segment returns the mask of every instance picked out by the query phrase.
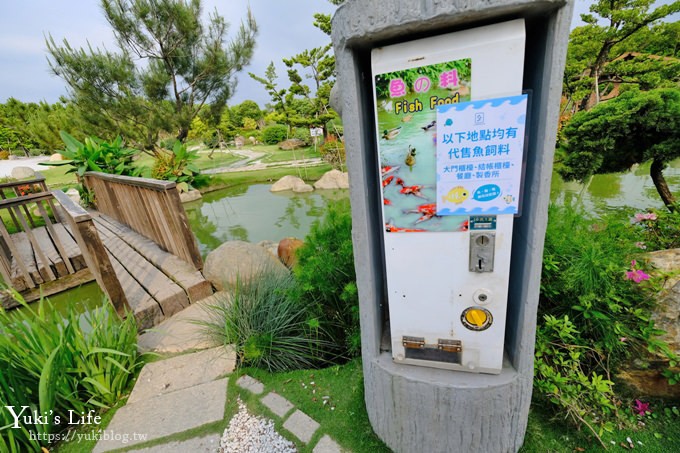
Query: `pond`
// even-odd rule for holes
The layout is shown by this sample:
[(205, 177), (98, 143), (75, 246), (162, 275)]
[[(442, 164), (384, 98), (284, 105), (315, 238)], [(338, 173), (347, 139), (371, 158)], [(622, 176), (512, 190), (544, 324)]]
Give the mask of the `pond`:
[(203, 257), (226, 241), (239, 240), (254, 243), (267, 240), (277, 242), (286, 237), (296, 237), (302, 239), (307, 235), (313, 222), (323, 216), (329, 203), (348, 197), (348, 190), (324, 190), (297, 194), (290, 191), (271, 193), (269, 184), (241, 185), (204, 194), (202, 200), (185, 204), (185, 208), (193, 232), (196, 237)]
[[(651, 179), (649, 173), (651, 162), (637, 166), (629, 172), (599, 175), (594, 176), (584, 184), (576, 182), (564, 182), (559, 175), (553, 173), (551, 192), (551, 201), (560, 204), (571, 205), (582, 208), (585, 212), (600, 215), (608, 211), (627, 207), (639, 210), (645, 210), (651, 208), (664, 209), (664, 205)], [(676, 159), (669, 164), (663, 172), (671, 191), (676, 197), (680, 197), (680, 159)]]

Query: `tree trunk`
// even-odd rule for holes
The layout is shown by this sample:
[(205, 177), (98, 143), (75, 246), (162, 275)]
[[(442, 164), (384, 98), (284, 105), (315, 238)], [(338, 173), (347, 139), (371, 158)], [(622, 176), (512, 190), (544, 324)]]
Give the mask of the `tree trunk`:
[(189, 129), (188, 127), (181, 126), (178, 131), (178, 133), (176, 139), (183, 143), (184, 143), (188, 135)]
[(676, 201), (674, 196), (670, 190), (663, 174), (663, 170), (665, 165), (662, 160), (655, 158), (652, 163), (650, 170), (650, 175), (657, 190), (663, 202), (670, 212), (676, 212)]

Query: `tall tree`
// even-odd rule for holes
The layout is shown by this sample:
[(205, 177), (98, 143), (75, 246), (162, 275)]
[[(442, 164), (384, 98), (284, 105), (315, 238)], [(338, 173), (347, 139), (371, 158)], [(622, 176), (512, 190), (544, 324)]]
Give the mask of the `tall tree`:
[[(284, 58), (283, 62), (288, 68), (288, 76), (291, 83), (289, 92), (293, 95), (302, 97), (309, 102), (314, 113), (303, 123), (308, 126), (320, 124), (324, 130), (324, 137), (326, 130), (325, 123), (335, 117), (335, 113), (330, 111), (330, 92), (334, 82), (335, 64), (334, 56), (330, 54), (331, 44), (306, 50), (290, 58)], [(305, 84), (296, 65), (300, 66), (302, 70), (307, 72), (307, 78), (313, 79), (315, 96), (311, 96), (311, 88)]]
[(602, 81), (608, 82), (609, 76), (604, 69), (608, 63), (621, 56), (627, 50), (622, 45), (638, 33), (645, 30), (654, 22), (680, 11), (680, 0), (653, 8), (655, 0), (597, 0), (590, 6), (590, 14), (582, 14), (581, 19), (587, 24), (572, 31), (565, 72), (565, 92), (574, 102), (578, 110), (587, 110), (599, 102)]
[(150, 149), (154, 147), (160, 130), (176, 130), (177, 139), (183, 140), (187, 137), (191, 122), (205, 104), (210, 103), (212, 108), (219, 112), (233, 93), (236, 82), (233, 75), (249, 63), (254, 50), (257, 27), (250, 10), (233, 40), (225, 44), (228, 23), (215, 11), (210, 14), (206, 23), (201, 22), (202, 5), (200, 0), (102, 0), (101, 5), (121, 51), (117, 53), (90, 47), (86, 50), (72, 48), (66, 39), (60, 47), (50, 35), (47, 41), (50, 65), (53, 71), (67, 82), (72, 97), (88, 121), (107, 129), (113, 134), (120, 133)]
[(599, 104), (590, 110), (578, 112), (562, 130), (563, 139), (558, 152), (564, 157), (557, 169), (565, 179), (584, 179), (595, 173), (608, 173), (628, 170), (634, 164), (651, 160), (650, 175), (657, 190), (666, 207), (671, 211), (677, 210), (676, 200), (664, 178), (663, 171), (668, 162), (680, 156), (680, 88), (664, 88), (647, 91), (630, 90), (613, 99)]

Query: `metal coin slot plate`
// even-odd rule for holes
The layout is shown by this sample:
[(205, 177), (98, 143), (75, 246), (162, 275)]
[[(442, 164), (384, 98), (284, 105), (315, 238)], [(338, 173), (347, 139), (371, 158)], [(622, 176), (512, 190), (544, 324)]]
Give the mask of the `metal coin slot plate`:
[(495, 243), (495, 233), (490, 231), (483, 231), (481, 232), (470, 232), (470, 239), (469, 271), (478, 273), (487, 272), (492, 272), (494, 267)]

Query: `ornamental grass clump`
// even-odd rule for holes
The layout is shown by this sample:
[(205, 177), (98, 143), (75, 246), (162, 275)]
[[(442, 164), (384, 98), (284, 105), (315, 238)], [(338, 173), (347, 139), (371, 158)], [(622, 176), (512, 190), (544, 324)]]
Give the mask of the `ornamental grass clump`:
[[(0, 451), (37, 451), (48, 444), (48, 435), (57, 433), (68, 427), (69, 420), (77, 418), (80, 414), (113, 406), (124, 396), (140, 364), (136, 343), (136, 324), (133, 315), (121, 321), (109, 303), (105, 303), (100, 308), (80, 316), (69, 304), (65, 314), (60, 313), (45, 299), (29, 307), (15, 292), (14, 296), (24, 306), (11, 312), (0, 309), (0, 411)], [(24, 415), (37, 413), (42, 419), (17, 417), (25, 406)]]
[(272, 372), (315, 367), (323, 363), (323, 353), (331, 346), (324, 338), (317, 322), (310, 317), (310, 309), (288, 296), (295, 283), (292, 275), (287, 272), (264, 267), (255, 272), (248, 278), (238, 278), (229, 295), (223, 297), (215, 304), (207, 307), (209, 320), (199, 322), (205, 335), (219, 343), (236, 347), (237, 366), (251, 366), (265, 369)]

